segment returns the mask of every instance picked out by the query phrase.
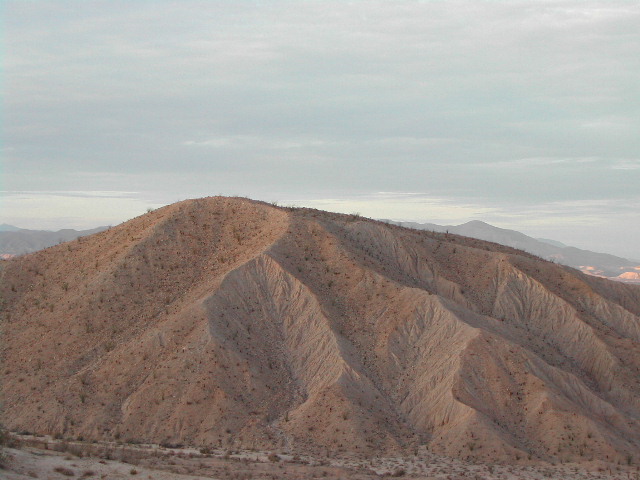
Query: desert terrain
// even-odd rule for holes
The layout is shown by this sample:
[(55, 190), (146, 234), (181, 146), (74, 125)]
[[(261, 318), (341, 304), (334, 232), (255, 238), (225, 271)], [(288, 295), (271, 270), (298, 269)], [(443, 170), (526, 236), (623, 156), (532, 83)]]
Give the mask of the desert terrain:
[(249, 450), (232, 450), (165, 447), (159, 445), (127, 444), (120, 442), (85, 442), (57, 440), (47, 436), (15, 435), (20, 447), (7, 450), (3, 473), (6, 480), (24, 480), (32, 478), (58, 479), (72, 477), (107, 480), (141, 478), (156, 480), (236, 479), (240, 480), (311, 479), (317, 478), (335, 480), (347, 478), (358, 480), (375, 480), (397, 478), (459, 480), (465, 479), (484, 480), (542, 480), (547, 479), (580, 480), (639, 479), (640, 475), (639, 467), (596, 461), (585, 464), (568, 463), (555, 465), (537, 461), (528, 465), (516, 465), (468, 462), (434, 454), (423, 448), (411, 456), (358, 458), (350, 456), (336, 457), (321, 457)]
[[(640, 286), (597, 278), (505, 246), (446, 233), (413, 230), (359, 217), (307, 209), (285, 208), (241, 198), (214, 197), (177, 203), (157, 210), (100, 233), (0, 263), (0, 293), (2, 297), (1, 420), (6, 428), (28, 437), (48, 435), (53, 440), (98, 445), (182, 444), (194, 450), (175, 453), (201, 455), (200, 450), (218, 452), (202, 462), (233, 462), (227, 452), (238, 452), (257, 467), (317, 468), (286, 461), (296, 458), (323, 459), (333, 468), (352, 468), (351, 474), (335, 473), (336, 478), (355, 475), (391, 475), (398, 469), (417, 478), (450, 478), (472, 474), (484, 478), (539, 478), (534, 476), (495, 476), (484, 467), (505, 469), (586, 468), (590, 475), (632, 475), (640, 461)], [(13, 452), (23, 464), (38, 464), (38, 449)], [(74, 475), (81, 476), (85, 460), (72, 459), (77, 465)], [(260, 461), (274, 451), (285, 461)], [(431, 464), (460, 466), (430, 471)], [(571, 474), (554, 470), (555, 479)]]

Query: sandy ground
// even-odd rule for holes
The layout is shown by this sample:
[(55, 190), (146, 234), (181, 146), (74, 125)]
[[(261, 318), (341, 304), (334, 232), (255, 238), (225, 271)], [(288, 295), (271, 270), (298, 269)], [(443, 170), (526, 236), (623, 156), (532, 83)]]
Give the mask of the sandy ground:
[(384, 478), (439, 479), (453, 480), (464, 479), (484, 480), (605, 479), (640, 479), (640, 472), (637, 467), (628, 468), (603, 464), (579, 465), (570, 464), (556, 465), (541, 464), (525, 466), (472, 464), (424, 451), (413, 457), (380, 457), (368, 459), (303, 457), (256, 451), (229, 451), (217, 450), (203, 455), (194, 448), (168, 449), (153, 445), (126, 445), (55, 441), (48, 438), (22, 437), (24, 443), (20, 449), (6, 449), (8, 460), (6, 470), (0, 470), (0, 478), (8, 480), (80, 478), (95, 479), (113, 479), (134, 478), (164, 480), (173, 479), (236, 479), (241, 480), (258, 479), (262, 480), (289, 479), (377, 479)]

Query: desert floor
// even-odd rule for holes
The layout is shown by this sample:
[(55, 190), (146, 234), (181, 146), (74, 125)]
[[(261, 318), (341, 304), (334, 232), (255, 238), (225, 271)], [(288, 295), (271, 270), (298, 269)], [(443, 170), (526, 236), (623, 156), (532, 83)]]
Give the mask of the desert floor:
[(526, 465), (507, 465), (473, 464), (420, 451), (416, 456), (397, 458), (323, 458), (299, 456), (271, 452), (228, 450), (215, 450), (204, 453), (192, 448), (166, 448), (156, 445), (138, 445), (106, 443), (71, 442), (44, 437), (20, 436), (21, 447), (5, 449), (6, 468), (0, 471), (0, 477), (7, 480), (80, 478), (95, 479), (114, 479), (133, 478), (162, 480), (175, 479), (236, 479), (240, 480), (313, 479), (377, 479), (386, 478), (439, 479), (455, 480), (462, 479), (488, 480), (545, 479), (640, 479), (640, 472), (637, 467), (593, 463), (586, 465), (569, 464), (557, 465), (538, 464)]

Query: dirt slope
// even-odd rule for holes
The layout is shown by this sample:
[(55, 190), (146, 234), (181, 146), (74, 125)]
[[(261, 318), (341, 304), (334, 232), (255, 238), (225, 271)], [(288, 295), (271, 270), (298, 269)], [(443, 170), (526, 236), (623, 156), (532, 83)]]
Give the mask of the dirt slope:
[(314, 452), (391, 453), (426, 445), (435, 452), (458, 457), (511, 461), (531, 459), (585, 461), (595, 458), (640, 463), (640, 286), (608, 282), (503, 246), (454, 235), (412, 230), (360, 218), (306, 209), (281, 208), (245, 199), (216, 197), (178, 203), (137, 218), (102, 233), (1, 263), (2, 325), (2, 422), (11, 429), (94, 439), (120, 439)]

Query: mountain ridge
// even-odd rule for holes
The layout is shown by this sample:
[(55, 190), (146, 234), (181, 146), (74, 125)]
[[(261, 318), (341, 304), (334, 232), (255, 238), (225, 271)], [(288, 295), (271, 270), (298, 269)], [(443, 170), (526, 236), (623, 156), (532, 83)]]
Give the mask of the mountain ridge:
[(362, 218), (308, 209), (283, 208), (245, 199), (215, 197), (172, 204), (95, 235), (1, 263), (0, 284), (4, 341), (1, 347), (3, 420), (10, 429), (100, 439), (122, 439), (252, 448), (271, 448), (370, 455), (379, 452), (401, 452), (424, 444), (432, 451), (462, 458), (499, 461), (587, 461), (593, 457), (635, 462), (640, 445), (640, 287), (601, 280), (507, 247), (449, 233), (418, 231)]
[(20, 228), (4, 223), (2, 224), (0, 224), (0, 232), (12, 231), (16, 231), (21, 230)]

